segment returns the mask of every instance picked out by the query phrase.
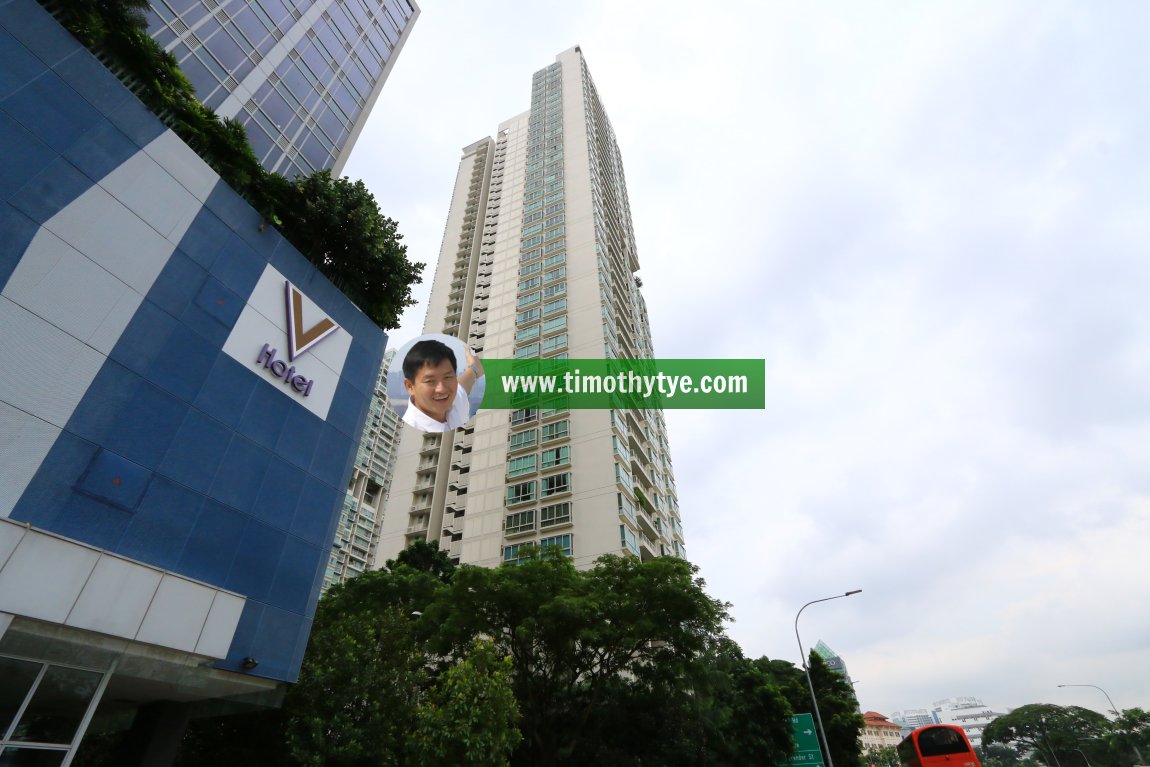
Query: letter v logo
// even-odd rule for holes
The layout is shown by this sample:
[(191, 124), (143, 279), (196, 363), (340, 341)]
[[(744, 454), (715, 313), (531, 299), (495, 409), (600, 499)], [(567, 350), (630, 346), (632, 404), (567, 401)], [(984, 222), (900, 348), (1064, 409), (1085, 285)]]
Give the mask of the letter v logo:
[(303, 294), (289, 282), (285, 280), (285, 292), (288, 334), (288, 353), (289, 361), (293, 361), (339, 329), (339, 326), (326, 315), (310, 328), (303, 330)]

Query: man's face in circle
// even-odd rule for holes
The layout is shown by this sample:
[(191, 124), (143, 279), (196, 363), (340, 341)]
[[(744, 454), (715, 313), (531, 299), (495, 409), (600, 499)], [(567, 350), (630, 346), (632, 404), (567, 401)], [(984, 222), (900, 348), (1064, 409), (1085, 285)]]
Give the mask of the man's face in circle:
[(445, 422), (454, 402), (458, 385), (458, 379), (451, 360), (445, 359), (436, 365), (425, 364), (415, 374), (414, 381), (405, 378), (404, 382), (411, 404), (430, 417), (440, 422)]

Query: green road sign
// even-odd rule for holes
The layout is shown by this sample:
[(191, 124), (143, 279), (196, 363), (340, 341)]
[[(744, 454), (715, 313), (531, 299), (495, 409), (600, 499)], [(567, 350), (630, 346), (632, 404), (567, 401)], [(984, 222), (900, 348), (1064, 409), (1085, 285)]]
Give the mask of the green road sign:
[(780, 767), (825, 767), (813, 716), (809, 714), (799, 714), (791, 717), (792, 733), (795, 746), (795, 751), (788, 761), (783, 763)]

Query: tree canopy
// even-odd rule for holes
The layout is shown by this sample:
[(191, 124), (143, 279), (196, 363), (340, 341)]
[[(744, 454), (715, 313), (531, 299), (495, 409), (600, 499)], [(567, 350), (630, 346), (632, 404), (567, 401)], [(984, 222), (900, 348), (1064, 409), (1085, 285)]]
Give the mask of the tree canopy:
[(1015, 745), (1033, 753), (1040, 761), (1050, 767), (1084, 767), (1090, 753), (1097, 749), (1097, 743), (1109, 729), (1109, 722), (1102, 714), (1077, 706), (1064, 707), (1051, 704), (1027, 704), (993, 720), (983, 731), (982, 742), (986, 747), (997, 743)]

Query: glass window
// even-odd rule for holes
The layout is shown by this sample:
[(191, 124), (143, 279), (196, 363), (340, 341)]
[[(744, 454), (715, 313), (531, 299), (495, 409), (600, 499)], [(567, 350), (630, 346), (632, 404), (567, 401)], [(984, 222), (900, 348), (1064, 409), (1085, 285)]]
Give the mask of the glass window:
[(533, 421), (537, 418), (537, 411), (534, 409), (521, 409), (511, 412), (511, 423), (513, 426)]
[(531, 501), (535, 499), (536, 486), (536, 482), (532, 480), (526, 482), (518, 483), (507, 487), (507, 504), (509, 505)]
[(535, 357), (539, 355), (540, 351), (540, 347), (538, 343), (533, 343), (526, 346), (516, 349), (514, 355), (515, 359), (521, 359)]
[(542, 436), (543, 442), (568, 436), (569, 432), (569, 421), (563, 420), (549, 424), (545, 424), (542, 428)]
[(540, 493), (541, 497), (547, 497), (553, 495), (570, 492), (570, 472), (564, 472), (564, 473), (543, 477), (541, 481), (541, 489)]
[(544, 538), (539, 541), (539, 545), (545, 557), (549, 548), (554, 547), (558, 547), (564, 556), (569, 557), (573, 556), (572, 539), (572, 535), (569, 533), (565, 534)]
[(567, 307), (567, 300), (565, 298), (547, 303), (543, 305), (543, 312), (544, 316), (556, 313), (556, 312), (565, 311)]
[(517, 325), (533, 321), (539, 318), (541, 314), (540, 308), (533, 308), (521, 312), (517, 315), (516, 322)]
[(544, 469), (567, 464), (570, 462), (570, 446), (562, 446), (544, 451), (543, 450), (541, 464)]
[(526, 431), (511, 434), (509, 440), (509, 450), (516, 450), (536, 445), (538, 433), (536, 429), (531, 429)]
[(542, 346), (543, 353), (566, 347), (568, 340), (568, 335), (565, 333), (544, 340)]
[(561, 329), (565, 329), (567, 326), (567, 318), (566, 315), (554, 318), (545, 321), (542, 326), (542, 332), (546, 333)]
[(505, 533), (509, 535), (532, 531), (535, 529), (535, 510), (527, 510), (506, 515), (505, 522)]
[(13, 719), (31, 688), (43, 664), (12, 658), (0, 657), (0, 680), (4, 680), (0, 687), (0, 739), (8, 731)]
[(528, 279), (521, 280), (518, 285), (518, 291), (529, 291), (539, 286), (541, 281), (540, 277), (536, 276)]
[(531, 305), (540, 301), (541, 295), (539, 291), (534, 292), (520, 297), (517, 302), (517, 308), (521, 309)]
[(521, 342), (528, 341), (539, 337), (540, 333), (540, 325), (534, 325), (518, 331), (515, 336), (515, 342)]
[(571, 522), (571, 502), (564, 502), (543, 507), (540, 511), (540, 528), (544, 528), (564, 524)]
[(512, 458), (508, 463), (507, 474), (510, 477), (520, 476), (526, 474), (534, 473), (537, 468), (537, 456), (533, 454), (529, 455)]
[(78, 727), (101, 680), (102, 674), (98, 672), (50, 665), (38, 684), (11, 737), (15, 741), (46, 743), (71, 743)]
[(543, 289), (543, 298), (547, 299), (555, 296), (564, 294), (566, 290), (565, 282), (548, 286)]

